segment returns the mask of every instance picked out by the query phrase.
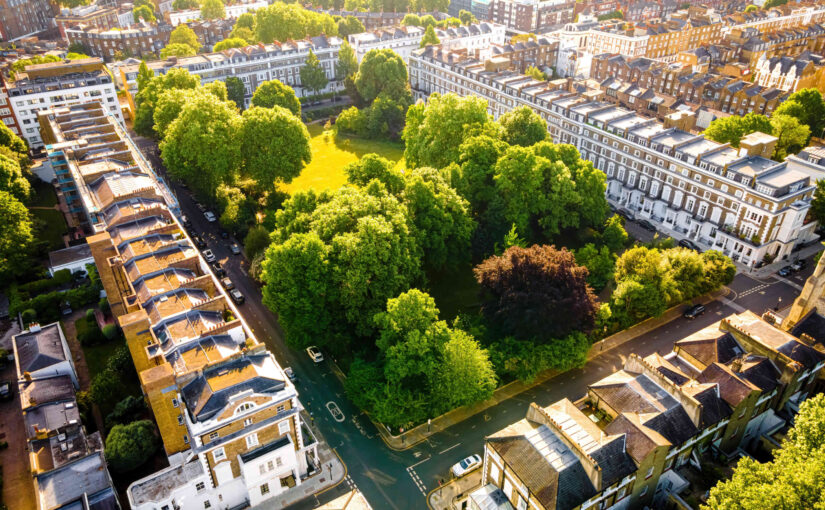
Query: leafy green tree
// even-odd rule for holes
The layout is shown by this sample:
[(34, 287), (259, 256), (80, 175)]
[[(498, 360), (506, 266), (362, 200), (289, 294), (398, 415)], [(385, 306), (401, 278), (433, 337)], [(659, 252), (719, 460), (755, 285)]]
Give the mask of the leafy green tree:
[(816, 187), (811, 204), (810, 213), (820, 224), (825, 225), (825, 180), (821, 179), (816, 181)]
[(593, 288), (597, 292), (602, 290), (607, 284), (613, 280), (613, 274), (615, 266), (615, 257), (607, 246), (602, 246), (600, 250), (593, 243), (589, 243), (584, 246), (575, 252), (575, 257), (577, 264), (586, 267), (588, 271), (587, 281)]
[(256, 22), (255, 14), (252, 12), (246, 12), (239, 15), (235, 23), (234, 28), (244, 28), (249, 30), (254, 31)]
[(732, 260), (717, 250), (709, 250), (702, 253), (703, 269), (703, 279), (700, 293), (706, 293), (718, 289), (733, 282), (736, 272), (736, 267)]
[(192, 100), (186, 103), (178, 116), (168, 127), (165, 138), (160, 145), (162, 159), (170, 175), (187, 183), (198, 193), (206, 197), (213, 197), (220, 183), (229, 181), (236, 174), (240, 161), (239, 118), (234, 103), (223, 101), (209, 94), (196, 95)]
[(142, 420), (123, 425), (119, 424), (114, 426), (110, 431), (106, 439), (105, 454), (109, 466), (113, 471), (123, 473), (135, 470), (149, 460), (158, 448), (158, 439), (155, 433), (155, 428), (152, 422), (148, 420)]
[(738, 147), (742, 137), (753, 132), (758, 131), (768, 134), (772, 134), (773, 128), (768, 118), (761, 114), (749, 113), (742, 117), (734, 116), (714, 119), (703, 133), (706, 138), (721, 143), (730, 143), (732, 147)]
[(526, 106), (520, 106), (511, 111), (504, 114), (499, 121), (504, 130), (504, 139), (508, 144), (529, 147), (547, 138), (547, 124), (541, 117), (530, 108)]
[(198, 0), (175, 0), (172, 4), (173, 10), (185, 10), (198, 9), (200, 5)]
[(325, 72), (318, 58), (312, 50), (310, 50), (304, 65), (300, 69), (301, 84), (313, 91), (313, 95), (317, 95), (320, 90), (327, 86), (328, 80)]
[(429, 25), (425, 30), (425, 32), (420, 43), (420, 49), (430, 45), (436, 45), (440, 44), (440, 39), (438, 38), (432, 25)]
[(157, 20), (151, 8), (145, 5), (141, 5), (133, 9), (133, 16), (136, 21), (141, 19), (149, 23), (153, 23)]
[[(787, 98), (786, 102), (794, 102), (799, 103), (802, 107), (802, 115), (797, 119), (803, 124), (809, 127), (811, 136), (821, 137), (825, 128), (825, 102), (820, 92), (817, 89), (811, 88), (796, 91)], [(788, 113), (777, 108), (778, 112), (774, 113)]]
[(199, 86), (200, 76), (192, 75), (185, 69), (175, 68), (164, 74), (156, 76), (150, 78), (146, 75), (138, 77), (139, 88), (135, 98), (136, 110), (134, 126), (136, 131), (143, 136), (155, 136), (153, 127), (155, 106), (161, 94), (167, 90), (176, 89), (194, 89)]
[(154, 110), (153, 118), (154, 129), (159, 139), (163, 139), (169, 126), (178, 116), (183, 108), (185, 103), (204, 93), (204, 89), (200, 88), (194, 89), (171, 89), (162, 92), (158, 98)]
[(407, 104), (404, 102), (398, 102), (387, 94), (382, 92), (373, 102), (370, 106), (364, 109), (364, 135), (374, 139), (381, 138), (397, 139), (403, 129)]
[(201, 87), (204, 91), (209, 93), (223, 101), (228, 101), (228, 95), (227, 88), (225, 82), (216, 80), (205, 84)]
[(418, 15), (409, 13), (411, 14), (406, 14), (402, 20), (401, 24), (404, 26), (422, 26), (421, 18)]
[(254, 45), (257, 41), (256, 36), (254, 30), (242, 27), (236, 25), (230, 33), (230, 38), (235, 39), (235, 38), (243, 40), (249, 45)]
[(474, 272), (481, 288), (482, 300), (482, 311), (491, 324), (499, 331), (510, 334), (520, 340), (527, 340), (539, 343), (546, 343), (552, 339), (564, 337), (574, 331), (588, 332), (593, 327), (598, 307), (596, 299), (586, 280), (588, 274), (587, 269), (576, 264), (573, 254), (564, 249), (558, 250), (551, 246), (535, 245), (529, 248), (511, 247), (503, 255), (490, 257), (475, 268)]
[(405, 143), (405, 159), (409, 167), (429, 166), (439, 169), (459, 160), (459, 149), (464, 141), (474, 136), (485, 134), (495, 138), (499, 137), (500, 128), (487, 113), (487, 102), (478, 97), (470, 96), (461, 98), (454, 94), (441, 95), (436, 93), (431, 95), (426, 105), (422, 104), (413, 105), (408, 109), (403, 136)]
[(770, 122), (773, 128), (773, 133), (778, 139), (775, 151), (773, 158), (779, 161), (784, 160), (787, 155), (797, 153), (805, 147), (811, 135), (811, 131), (808, 125), (800, 123), (798, 119), (789, 115), (781, 114), (775, 114), (771, 117)]
[(360, 187), (365, 187), (374, 179), (379, 180), (386, 188), (390, 194), (399, 197), (403, 191), (405, 186), (404, 176), (395, 167), (395, 163), (373, 153), (365, 155), (358, 160), (349, 164), (344, 167), (344, 171), (347, 176), (348, 182)]
[(347, 36), (364, 32), (366, 29), (362, 22), (354, 16), (349, 15), (338, 21), (337, 25), (338, 29), (338, 35), (346, 40)]
[(753, 4), (749, 4), (745, 9), (744, 12), (747, 13), (754, 12), (759, 10), (759, 7)]
[(201, 45), (195, 32), (185, 24), (180, 24), (171, 32), (170, 37), (169, 44), (184, 44), (190, 46), (197, 52)]
[(89, 5), (91, 2), (91, 0), (61, 0), (58, 4), (71, 9), (80, 6)]
[(238, 77), (230, 76), (224, 81), (227, 91), (227, 99), (232, 101), (235, 103), (239, 110), (243, 110), (245, 102), (245, 87), (243, 83)]
[(361, 98), (369, 104), (381, 94), (408, 105), (411, 97), (406, 66), (402, 58), (396, 53), (390, 49), (370, 50), (363, 58), (355, 78), (355, 84)]
[(139, 71), (136, 80), (138, 86), (138, 90), (144, 89), (151, 80), (155, 75), (153, 71), (149, 69), (149, 68), (145, 61), (141, 61), (139, 67)]
[[(544, 158), (537, 157), (529, 148), (510, 146), (496, 163), (494, 173), (495, 190), (502, 205), (504, 219), (507, 224), (514, 224), (520, 232), (531, 232), (532, 219), (544, 211), (548, 198), (543, 191), (544, 173), (550, 171), (551, 163)], [(560, 220), (570, 219), (569, 214), (560, 216), (547, 216), (546, 220), (556, 222)], [(566, 182), (572, 186), (572, 180), (568, 177)], [(559, 164), (560, 168), (564, 170), (564, 166)], [(558, 222), (554, 230), (558, 230)], [(548, 228), (553, 228), (548, 223)]]
[(358, 62), (354, 50), (347, 40), (344, 40), (339, 51), (339, 59), (336, 65), (336, 79), (341, 80), (355, 75), (358, 71)]
[(256, 225), (250, 229), (244, 240), (244, 245), (246, 256), (250, 259), (254, 259), (258, 254), (263, 252), (270, 245), (270, 232), (262, 225)]
[(226, 15), (224, 3), (220, 0), (202, 0), (201, 5), (201, 18), (209, 20), (216, 19), (222, 19), (226, 18)]
[(215, 52), (219, 52), (230, 49), (235, 48), (242, 48), (248, 46), (249, 44), (247, 40), (243, 38), (237, 37), (230, 37), (220, 41), (214, 45), (213, 50)]
[(538, 81), (545, 81), (548, 79), (547, 75), (536, 67), (531, 65), (525, 70), (525, 74), (533, 78)]
[(192, 47), (188, 45), (184, 44), (169, 44), (163, 48), (160, 52), (160, 59), (166, 59), (172, 56), (179, 57), (184, 57), (193, 56), (197, 54), (196, 50)]
[(271, 80), (262, 83), (258, 86), (253, 95), (251, 101), (251, 105), (266, 108), (271, 108), (278, 106), (285, 108), (294, 115), (300, 117), (301, 113), (301, 105), (292, 87), (284, 84), (278, 80)]
[(298, 176), (305, 165), (311, 161), (310, 137), (307, 129), (300, 119), (284, 108), (277, 106), (270, 108), (254, 106), (243, 112), (240, 132), (243, 175), (255, 181), (259, 189), (269, 192), (273, 191), (278, 183), (288, 183)]
[(774, 450), (772, 461), (762, 463), (747, 456), (738, 461), (730, 479), (721, 481), (711, 489), (707, 504), (702, 506), (703, 510), (817, 509), (825, 507), (825, 395), (819, 394), (802, 403), (793, 427), (779, 449)]
[(495, 169), (495, 164), (507, 148), (507, 144), (496, 138), (484, 135), (467, 139), (459, 148), (459, 175), (455, 180), (456, 188), (463, 197), (467, 199), (475, 216), (479, 218), (485, 214), (492, 201), (497, 198), (494, 179)]
[(410, 229), (405, 208), (377, 181), (364, 188), (343, 187), (337, 190), (318, 193), (311, 191), (297, 193), (284, 203), (284, 208), (276, 213), (273, 241), (264, 264), (264, 303), (278, 314), (289, 344), (296, 347), (304, 347), (314, 342), (343, 352), (351, 343), (352, 337), (368, 337), (373, 331), (372, 316), (382, 309), (387, 299), (408, 288), (420, 278), (420, 252), (415, 238)]
[(21, 167), (21, 169), (28, 168), (29, 163), (28, 154), (28, 144), (22, 139), (8, 128), (5, 124), (0, 123), (0, 146), (4, 147), (9, 151), (6, 155), (16, 160)]
[(8, 281), (28, 267), (29, 247), (33, 241), (32, 224), (28, 211), (24, 205), (8, 191), (0, 191), (0, 276)]
[(117, 403), (111, 413), (106, 416), (105, 423), (107, 429), (110, 429), (119, 424), (126, 424), (139, 419), (147, 411), (145, 403), (142, 397), (130, 395)]
[(445, 412), (461, 406), (470, 405), (491, 398), (496, 387), (496, 377), (487, 351), (481, 348), (476, 340), (464, 331), (454, 329), (451, 336), (442, 349), (442, 362), (439, 368), (435, 373), (435, 379), (432, 401), (438, 404), (437, 410)]
[(10, 193), (13, 197), (22, 202), (26, 201), (29, 197), (30, 193), (30, 183), (23, 175), (21, 167), (19, 162), (11, 157), (0, 154), (0, 191), (4, 191)]
[(619, 215), (615, 214), (606, 220), (601, 236), (601, 242), (608, 247), (611, 252), (616, 253), (620, 251), (626, 244), (628, 239), (628, 235), (624, 227), (623, 220)]
[(464, 10), (460, 10), (458, 16), (458, 17), (463, 25), (468, 25), (479, 22), (474, 15), (468, 11)]
[(434, 168), (418, 168), (407, 174), (403, 197), (403, 201), (408, 209), (408, 214), (423, 254), (423, 266), (429, 270), (442, 270), (456, 267), (469, 260), (471, 237), (475, 228), (475, 223), (470, 216), (469, 204), (444, 179)]
[(270, 6), (255, 10), (255, 37), (257, 41), (268, 43), (275, 41), (285, 41), (289, 39), (298, 40), (308, 36), (312, 37), (321, 35), (334, 36), (338, 35), (337, 24), (333, 18), (327, 14), (307, 10), (298, 4), (288, 4), (281, 2), (274, 2)]

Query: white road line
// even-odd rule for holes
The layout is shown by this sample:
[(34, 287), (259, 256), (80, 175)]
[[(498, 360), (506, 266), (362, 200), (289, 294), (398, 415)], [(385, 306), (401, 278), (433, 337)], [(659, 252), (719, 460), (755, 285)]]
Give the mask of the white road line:
[(432, 457), (427, 457), (427, 458), (420, 461), (415, 464), (414, 464), (407, 469), (412, 469), (421, 464), (425, 462), (431, 458)]
[(745, 308), (738, 304), (724, 297), (721, 297), (720, 300), (722, 303), (732, 308), (738, 312), (739, 313), (745, 312), (746, 310)]
[(443, 454), (461, 445), (461, 443), (458, 443), (440, 452), (439, 451), (439, 455)]

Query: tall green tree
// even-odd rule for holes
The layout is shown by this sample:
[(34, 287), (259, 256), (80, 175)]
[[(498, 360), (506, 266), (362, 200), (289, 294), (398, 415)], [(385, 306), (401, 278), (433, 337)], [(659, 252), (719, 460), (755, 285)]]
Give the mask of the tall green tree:
[(363, 23), (356, 17), (349, 15), (344, 18), (339, 20), (337, 24), (338, 30), (338, 35), (346, 40), (347, 36), (364, 32), (366, 29)]
[(786, 102), (795, 102), (801, 104), (803, 114), (797, 119), (802, 123), (809, 127), (811, 136), (822, 137), (825, 129), (825, 102), (821, 93), (817, 89), (811, 88), (796, 91), (787, 98)]
[(305, 87), (313, 91), (313, 95), (317, 95), (320, 90), (327, 86), (328, 80), (325, 71), (318, 58), (312, 50), (310, 50), (304, 65), (300, 70), (301, 83)]
[(821, 179), (816, 181), (816, 187), (811, 204), (810, 213), (816, 220), (825, 225), (825, 180)]
[(409, 88), (408, 77), (405, 63), (399, 55), (390, 49), (370, 50), (363, 58), (355, 78), (355, 84), (359, 94), (364, 101), (370, 103), (382, 94), (396, 101), (409, 104), (411, 96)]
[(171, 32), (170, 37), (169, 44), (184, 44), (192, 47), (195, 52), (199, 50), (201, 45), (195, 32), (185, 24), (180, 24)]
[[(154, 110), (158, 99), (163, 92), (173, 89), (194, 89), (198, 87), (200, 82), (200, 76), (192, 75), (185, 69), (175, 68), (166, 73), (150, 78), (146, 76), (142, 80), (143, 86), (139, 86), (138, 92), (135, 97), (136, 109), (134, 127), (138, 134), (151, 137), (156, 135), (153, 128), (154, 118)], [(139, 84), (141, 79), (139, 74)]]
[(164, 139), (160, 144), (162, 160), (171, 175), (187, 183), (203, 197), (213, 197), (219, 185), (232, 179), (236, 173), (240, 162), (239, 118), (234, 103), (220, 100), (210, 94), (197, 95), (185, 104), (177, 118), (169, 126)]
[(235, 103), (239, 110), (243, 110), (245, 102), (245, 87), (241, 79), (230, 75), (225, 81), (227, 92), (227, 99), (232, 101)]
[(33, 241), (33, 229), (31, 219), (28, 211), (24, 205), (8, 191), (0, 191), (0, 277), (8, 281), (18, 275), (28, 267), (29, 249)]
[(433, 26), (431, 25), (426, 28), (420, 44), (420, 49), (430, 45), (436, 45), (440, 44), (440, 40), (436, 34)]
[(575, 259), (578, 264), (587, 268), (588, 272), (587, 282), (592, 286), (595, 291), (601, 291), (607, 284), (613, 280), (613, 276), (615, 265), (615, 256), (607, 246), (603, 246), (599, 249), (592, 243), (587, 243), (581, 248), (575, 251)]
[(336, 65), (336, 79), (341, 80), (355, 75), (358, 71), (358, 62), (354, 50), (347, 40), (344, 40), (339, 51), (338, 61)]
[(173, 10), (186, 10), (195, 9), (199, 8), (200, 4), (197, 0), (175, 0), (172, 4)]
[(170, 57), (186, 57), (193, 56), (197, 54), (196, 50), (190, 46), (186, 44), (170, 44), (162, 48), (160, 52), (160, 59), (166, 59)]
[(775, 151), (773, 158), (779, 161), (784, 160), (787, 155), (797, 153), (805, 147), (811, 135), (811, 131), (808, 125), (800, 123), (798, 119), (789, 115), (779, 114), (775, 114), (769, 119), (773, 129), (773, 133), (778, 139)]
[(520, 106), (513, 110), (504, 114), (499, 120), (504, 130), (504, 140), (511, 145), (519, 145), (525, 147), (531, 146), (547, 138), (547, 124), (541, 117), (530, 108), (526, 106)]
[(298, 176), (305, 165), (311, 161), (310, 137), (307, 129), (300, 119), (283, 107), (265, 108), (254, 106), (243, 112), (240, 133), (241, 143), (242, 167), (243, 174), (256, 182), (258, 189), (269, 192), (274, 190), (278, 183), (288, 183)]
[(151, 8), (145, 5), (141, 5), (133, 9), (133, 16), (135, 20), (142, 20), (148, 23), (152, 23), (156, 21), (156, 18)]
[(761, 114), (749, 113), (741, 117), (734, 115), (713, 120), (703, 133), (706, 138), (721, 143), (730, 143), (732, 147), (738, 147), (742, 137), (753, 132), (758, 131), (768, 134), (772, 134), (773, 128), (768, 118)]
[(155, 433), (155, 427), (150, 420), (143, 420), (123, 425), (115, 425), (109, 432), (106, 439), (105, 450), (106, 459), (110, 467), (116, 472), (122, 473), (132, 471), (143, 465), (150, 459), (157, 449), (159, 441)]
[(201, 18), (209, 20), (216, 19), (222, 19), (226, 18), (226, 15), (224, 3), (220, 0), (202, 0), (201, 5)]
[(458, 16), (458, 17), (463, 25), (468, 25), (479, 22), (476, 18), (471, 12), (464, 10), (460, 10)]
[(395, 168), (395, 163), (375, 154), (366, 154), (358, 160), (349, 164), (344, 167), (344, 171), (347, 176), (347, 181), (356, 186), (365, 187), (375, 178), (384, 185), (390, 194), (399, 198), (406, 185), (403, 174)]
[(538, 81), (546, 81), (548, 78), (546, 74), (536, 67), (531, 65), (527, 67), (524, 74), (528, 75)]
[(24, 176), (19, 162), (12, 157), (13, 153), (9, 156), (0, 154), (0, 191), (4, 191), (10, 193), (13, 197), (22, 202), (26, 201), (29, 197), (30, 193), (30, 183)]
[(284, 84), (278, 80), (271, 80), (262, 83), (258, 86), (253, 95), (251, 101), (251, 105), (266, 108), (271, 108), (278, 106), (285, 108), (294, 115), (300, 117), (301, 113), (301, 105), (292, 87)]
[(625, 245), (628, 239), (628, 235), (624, 227), (623, 220), (619, 215), (615, 214), (607, 219), (601, 235), (601, 241), (611, 252), (616, 253), (620, 251)]
[(248, 46), (249, 44), (247, 40), (243, 38), (237, 37), (229, 37), (231, 38), (224, 39), (215, 44), (212, 50), (215, 52), (219, 52), (230, 49), (235, 48), (242, 48)]

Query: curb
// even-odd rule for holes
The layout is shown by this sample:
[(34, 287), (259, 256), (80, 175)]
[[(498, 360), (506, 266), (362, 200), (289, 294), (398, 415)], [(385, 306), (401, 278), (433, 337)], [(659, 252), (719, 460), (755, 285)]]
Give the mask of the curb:
[(340, 480), (336, 482), (328, 487), (324, 488), (317, 492), (313, 493), (313, 495), (317, 496), (335, 488), (345, 481), (348, 475), (348, 468), (346, 464), (338, 453), (335, 448), (330, 448), (344, 468), (344, 473)]

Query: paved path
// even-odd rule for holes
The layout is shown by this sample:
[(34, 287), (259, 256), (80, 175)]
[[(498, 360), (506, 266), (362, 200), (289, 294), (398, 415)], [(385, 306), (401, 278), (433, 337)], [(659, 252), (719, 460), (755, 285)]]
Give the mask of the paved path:
[(463, 477), (447, 481), (431, 491), (427, 497), (427, 504), (431, 510), (448, 510), (453, 508), (452, 505), (458, 499), (462, 498), (475, 489), (480, 487), (482, 476), (481, 469), (478, 469)]
[[(18, 390), (15, 385), (13, 399), (7, 402), (0, 402), (0, 441), (8, 443), (8, 447), (0, 452), (0, 463), (3, 475), (2, 502), (11, 510), (35, 510), (36, 504), (33, 482), (30, 470), (25, 430)], [(2, 380), (16, 381), (16, 370), (13, 362), (9, 362), (0, 372)]]

